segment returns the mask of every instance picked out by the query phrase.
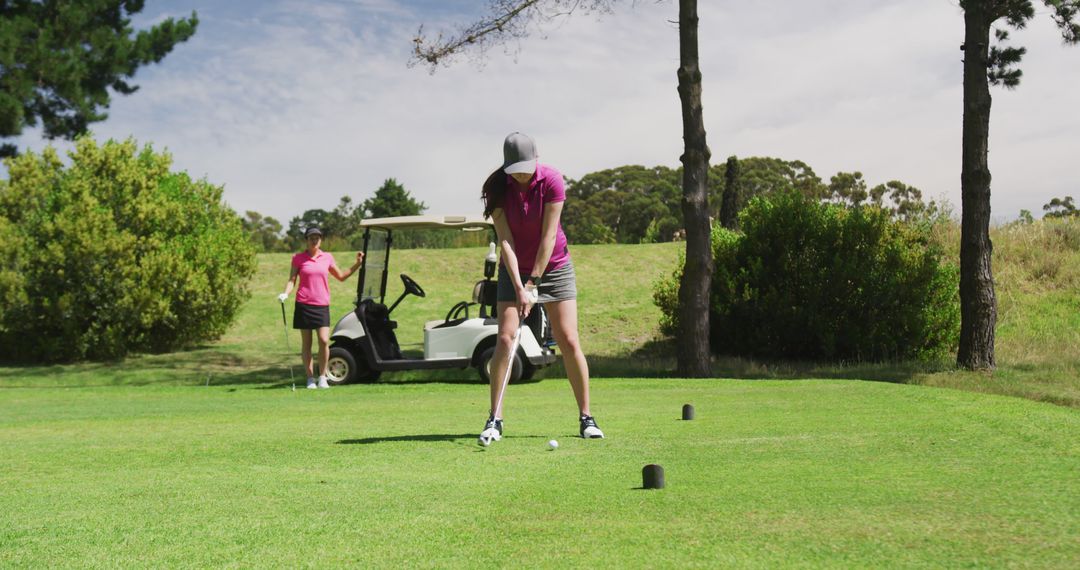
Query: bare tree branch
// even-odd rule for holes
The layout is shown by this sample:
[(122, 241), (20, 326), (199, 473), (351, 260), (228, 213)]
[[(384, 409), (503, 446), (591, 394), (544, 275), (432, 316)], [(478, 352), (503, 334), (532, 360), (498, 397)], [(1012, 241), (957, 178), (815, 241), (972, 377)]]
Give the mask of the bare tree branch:
[(457, 56), (468, 50), (476, 50), (480, 56), (491, 46), (505, 44), (528, 37), (531, 26), (569, 16), (576, 12), (591, 13), (609, 13), (616, 0), (489, 0), (488, 15), (461, 28), (449, 38), (440, 33), (433, 39), (426, 35), (422, 25), (413, 40), (414, 50), (409, 65), (423, 64), (429, 66), (432, 73), (440, 65), (447, 65)]

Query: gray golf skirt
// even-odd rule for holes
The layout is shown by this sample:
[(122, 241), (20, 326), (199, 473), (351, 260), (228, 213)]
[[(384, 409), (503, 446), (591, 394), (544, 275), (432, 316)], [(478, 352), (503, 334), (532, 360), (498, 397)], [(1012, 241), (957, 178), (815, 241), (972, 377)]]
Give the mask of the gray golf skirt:
[[(539, 298), (538, 303), (544, 303), (571, 300), (576, 299), (577, 290), (575, 273), (572, 261), (568, 260), (563, 266), (543, 275), (538, 290)], [(497, 302), (515, 302), (517, 298), (513, 284), (508, 272), (501, 263), (498, 270), (497, 297)], [(523, 283), (527, 280), (529, 274), (522, 274), (521, 279)]]

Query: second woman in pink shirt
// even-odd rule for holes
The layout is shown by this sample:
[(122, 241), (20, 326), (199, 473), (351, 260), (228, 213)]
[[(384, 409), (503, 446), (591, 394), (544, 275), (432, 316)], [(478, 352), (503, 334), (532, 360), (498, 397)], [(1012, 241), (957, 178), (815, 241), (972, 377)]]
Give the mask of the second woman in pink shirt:
[[(330, 294), (328, 276), (332, 275), (340, 281), (344, 281), (360, 267), (363, 259), (363, 252), (357, 252), (355, 263), (346, 271), (339, 270), (331, 253), (321, 251), (322, 231), (312, 226), (305, 231), (307, 249), (294, 255), (292, 259), (290, 276), (283, 293), (278, 296), (280, 302), (284, 303), (298, 280), (292, 328), (302, 331), (302, 356), (307, 375), (307, 389), (329, 388), (326, 372), (329, 359)], [(315, 378), (312, 350), (312, 331), (318, 332), (320, 377)]]

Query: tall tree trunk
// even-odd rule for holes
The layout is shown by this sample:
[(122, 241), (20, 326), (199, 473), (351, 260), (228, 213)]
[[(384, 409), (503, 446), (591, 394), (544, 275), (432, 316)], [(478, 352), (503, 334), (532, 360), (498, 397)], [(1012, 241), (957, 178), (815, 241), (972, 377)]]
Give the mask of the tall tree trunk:
[(991, 370), (995, 367), (994, 344), (996, 317), (996, 301), (991, 266), (992, 244), (989, 237), (991, 176), (987, 158), (991, 101), (987, 73), (990, 29), (993, 19), (984, 2), (968, 2), (965, 7), (964, 104), (962, 146), (962, 217), (960, 261), (961, 332), (957, 361), (959, 366), (974, 370)]
[(732, 156), (727, 159), (725, 167), (725, 182), (719, 218), (722, 226), (735, 231), (738, 227), (738, 223), (737, 216), (740, 199), (740, 183), (739, 164), (736, 156)]
[(686, 260), (679, 292), (678, 374), (689, 377), (711, 377), (709, 342), (709, 303), (713, 265), (710, 238), (710, 225), (707, 192), (708, 163), (710, 154), (706, 141), (701, 100), (701, 74), (698, 62), (698, 20), (696, 0), (679, 0), (680, 63), (678, 71), (678, 90), (681, 102), (685, 149), (681, 159), (684, 166), (682, 207), (686, 232)]

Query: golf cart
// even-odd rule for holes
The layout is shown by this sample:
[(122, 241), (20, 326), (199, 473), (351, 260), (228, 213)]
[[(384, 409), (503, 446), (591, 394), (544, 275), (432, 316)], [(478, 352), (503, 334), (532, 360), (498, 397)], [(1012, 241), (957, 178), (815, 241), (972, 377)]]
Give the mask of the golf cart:
[[(364, 258), (358, 276), (356, 307), (337, 322), (331, 334), (330, 358), (327, 373), (329, 383), (373, 382), (385, 371), (426, 370), (475, 367), (485, 382), (491, 381), (489, 373), (497, 339), (496, 296), (496, 263), (494, 226), (489, 220), (477, 217), (424, 215), (368, 219), (362, 220)], [(400, 274), (403, 291), (389, 307), (385, 304), (389, 273), (388, 264), (395, 233), (407, 230), (435, 230), (487, 231), (491, 237), (488, 253), (484, 261), (484, 278), (473, 286), (471, 301), (461, 301), (452, 306), (442, 319), (428, 321), (423, 328), (423, 358), (410, 358), (403, 356), (396, 334), (397, 322), (391, 319), (394, 311), (407, 296), (426, 297), (424, 289), (408, 275)], [(554, 343), (546, 316), (541, 306), (536, 306), (525, 320), (519, 347), (513, 359), (510, 382), (530, 379), (538, 368), (555, 362)]]

